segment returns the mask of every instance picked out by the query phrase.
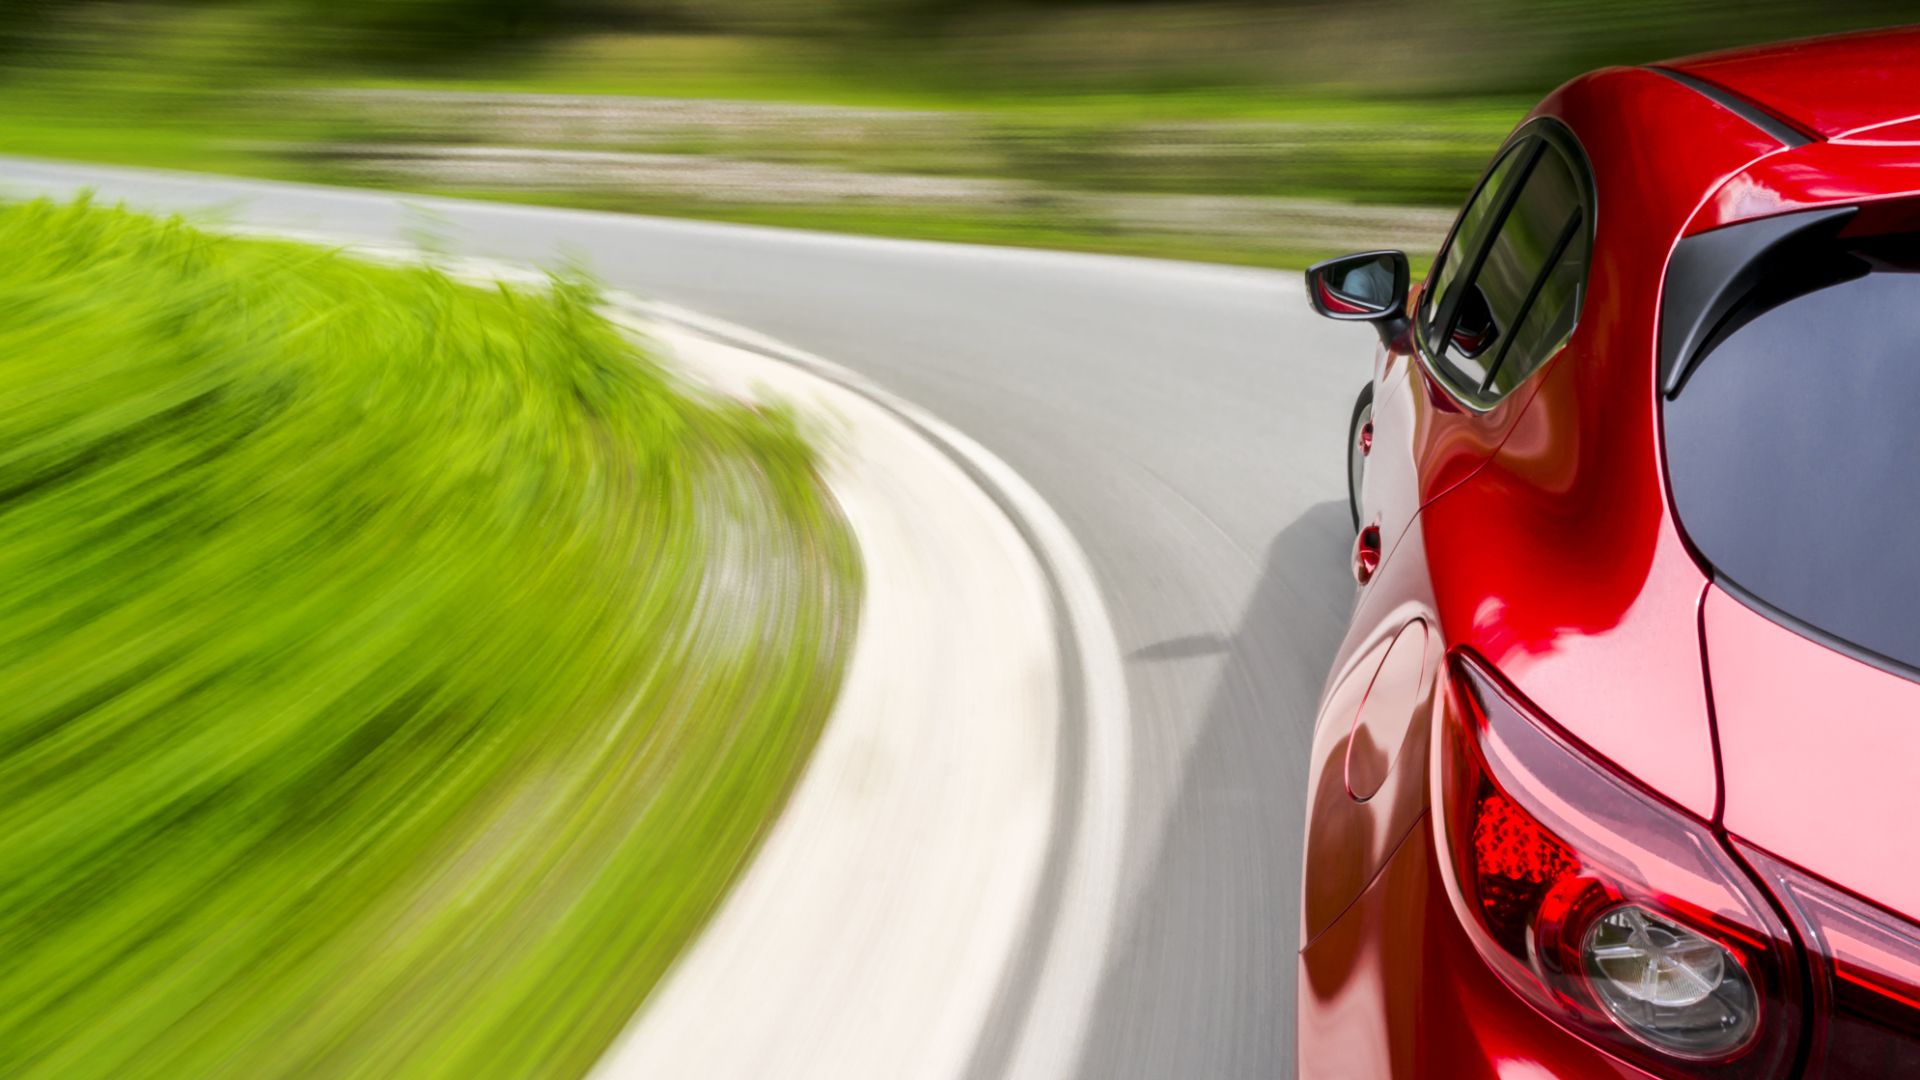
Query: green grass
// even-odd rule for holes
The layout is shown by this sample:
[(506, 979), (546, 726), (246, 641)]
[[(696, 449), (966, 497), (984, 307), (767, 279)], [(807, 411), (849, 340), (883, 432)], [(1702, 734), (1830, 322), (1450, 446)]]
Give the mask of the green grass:
[(590, 289), (561, 281), (549, 292), (473, 289), (429, 270), (374, 267), (300, 245), (209, 236), (182, 224), (91, 206), (32, 203), (0, 214), (0, 651), (0, 1073), (9, 1077), (562, 1076), (584, 1073), (714, 907), (793, 784), (838, 686), (859, 595), (857, 557), (807, 446), (786, 414), (690, 396), (595, 313)]

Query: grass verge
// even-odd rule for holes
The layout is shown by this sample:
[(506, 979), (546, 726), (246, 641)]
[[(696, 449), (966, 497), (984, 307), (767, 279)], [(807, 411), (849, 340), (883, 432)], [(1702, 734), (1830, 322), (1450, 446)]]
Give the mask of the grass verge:
[(375, 267), (301, 245), (229, 238), (86, 203), (0, 206), (0, 486), (0, 853), (0, 1069), (9, 1077), (581, 1075), (708, 916), (793, 784), (838, 688), (858, 603), (858, 555), (790, 416), (689, 396), (595, 313), (590, 289), (561, 281), (548, 293), (467, 288), (431, 270)]

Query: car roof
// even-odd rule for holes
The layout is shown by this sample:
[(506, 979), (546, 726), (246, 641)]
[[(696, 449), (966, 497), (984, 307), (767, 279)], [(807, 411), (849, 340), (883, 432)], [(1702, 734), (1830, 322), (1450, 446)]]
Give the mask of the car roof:
[(1688, 57), (1658, 65), (1731, 92), (1818, 139), (1836, 139), (1871, 128), (1920, 117), (1920, 25), (1901, 28), (1842, 35)]

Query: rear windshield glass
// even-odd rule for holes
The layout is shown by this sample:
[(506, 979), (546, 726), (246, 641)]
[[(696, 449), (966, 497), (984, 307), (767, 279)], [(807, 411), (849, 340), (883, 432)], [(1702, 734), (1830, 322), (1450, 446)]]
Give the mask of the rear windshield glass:
[(1737, 588), (1826, 634), (1914, 669), (1920, 669), (1920, 237), (1907, 236), (1822, 252), (1796, 262), (1790, 274), (1775, 274), (1721, 329), (1678, 396), (1664, 404), (1665, 437), (1672, 493), (1682, 528), (1705, 559)]

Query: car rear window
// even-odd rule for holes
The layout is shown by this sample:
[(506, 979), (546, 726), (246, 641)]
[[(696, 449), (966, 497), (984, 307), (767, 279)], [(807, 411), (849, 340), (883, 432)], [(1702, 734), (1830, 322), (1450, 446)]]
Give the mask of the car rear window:
[(1830, 247), (1766, 278), (1764, 286), (1736, 309), (1663, 411), (1669, 477), (1679, 522), (1698, 552), (1735, 589), (1840, 642), (1915, 670), (1920, 664), (1920, 235)]

